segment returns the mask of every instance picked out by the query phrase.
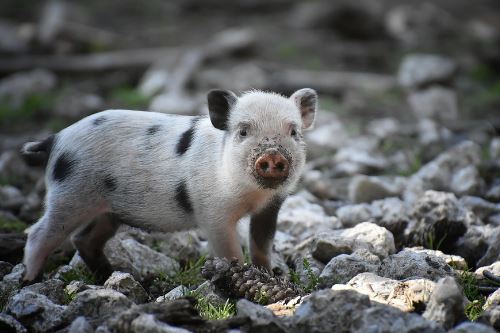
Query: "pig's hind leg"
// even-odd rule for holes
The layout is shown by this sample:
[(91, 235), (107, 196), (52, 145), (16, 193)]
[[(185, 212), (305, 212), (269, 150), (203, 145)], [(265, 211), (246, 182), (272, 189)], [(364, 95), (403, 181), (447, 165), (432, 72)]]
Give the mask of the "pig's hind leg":
[(112, 268), (109, 262), (103, 252), (104, 247), (106, 243), (115, 233), (121, 223), (115, 214), (104, 214), (98, 217), (91, 223), (82, 230), (73, 236), (72, 240), (80, 255), (87, 266), (98, 280), (98, 282), (103, 282), (112, 274)]
[[(48, 256), (57, 248), (79, 227), (87, 223), (97, 216), (107, 211), (105, 205), (93, 203), (85, 203), (73, 197), (69, 197), (67, 193), (59, 195), (53, 195), (49, 192), (47, 195), (47, 208), (44, 214), (37, 223), (33, 225), (32, 229), (29, 233), (25, 249), (23, 262), (26, 268), (24, 279), (27, 283), (34, 280), (38, 277)], [(74, 204), (78, 201), (78, 205)]]

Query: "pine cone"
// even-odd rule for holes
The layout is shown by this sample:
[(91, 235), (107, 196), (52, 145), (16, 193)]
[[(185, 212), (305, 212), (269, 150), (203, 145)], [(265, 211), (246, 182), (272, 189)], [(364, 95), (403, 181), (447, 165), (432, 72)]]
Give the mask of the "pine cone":
[(271, 276), (268, 272), (249, 264), (240, 265), (236, 259), (230, 261), (223, 258), (208, 258), (201, 270), (202, 276), (210, 281), (219, 289), (229, 297), (238, 298), (242, 297), (257, 303), (264, 304), (269, 304), (284, 300), (290, 299), (300, 295), (304, 295), (304, 291), (294, 284), (287, 280), (280, 278)]

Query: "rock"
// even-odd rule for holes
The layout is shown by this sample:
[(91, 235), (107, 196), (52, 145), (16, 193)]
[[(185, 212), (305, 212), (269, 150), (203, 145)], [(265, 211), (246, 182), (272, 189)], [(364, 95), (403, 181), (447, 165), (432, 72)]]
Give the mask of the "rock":
[(54, 88), (57, 83), (57, 78), (53, 73), (43, 69), (35, 69), (35, 70), (24, 72), (18, 72), (2, 79), (0, 82), (0, 99), (1, 99), (10, 106), (14, 108), (19, 108), (28, 96), (34, 94), (45, 94)]
[(401, 129), (401, 125), (398, 119), (394, 118), (386, 117), (388, 118), (380, 118), (370, 121), (366, 127), (366, 131), (371, 134), (381, 139), (385, 139), (400, 133)]
[(469, 196), (464, 196), (459, 199), (460, 203), (464, 205), (468, 209), (470, 210), (483, 221), (487, 221), (488, 217), (489, 217), (500, 212), (500, 205), (495, 204), (485, 200), (479, 197)]
[(21, 220), (35, 223), (39, 218), (42, 214), (43, 204), (42, 198), (34, 190), (26, 197), (24, 202), (19, 212), (19, 217)]
[[(481, 148), (476, 144), (469, 141), (465, 141), (453, 147), (422, 167), (417, 173), (410, 177), (404, 196), (405, 201), (409, 202), (413, 202), (417, 199), (427, 190), (438, 189), (442, 191), (452, 192), (457, 189), (459, 195), (474, 195), (479, 194), (483, 191), (484, 183), (482, 179), (473, 177), (469, 179), (465, 179), (468, 185), (468, 189), (457, 183), (459, 179), (463, 179), (465, 174), (475, 176), (469, 171), (471, 166), (478, 168), (481, 160)], [(455, 176), (455, 183), (452, 188), (452, 181)], [(464, 168), (466, 171), (461, 172)]]
[(454, 253), (464, 258), (468, 264), (469, 267), (474, 267), (479, 259), (485, 254), (488, 248), (488, 243), (486, 234), (489, 233), (483, 226), (470, 226), (467, 230), (465, 234), (456, 241), (453, 248), (450, 252)]
[(189, 292), (188, 288), (182, 285), (180, 285), (171, 290), (166, 294), (157, 298), (155, 302), (159, 303), (160, 302), (164, 302), (177, 299), (183, 297)]
[(500, 159), (500, 137), (496, 137), (491, 140), (489, 148), (489, 155), (490, 159), (494, 160), (496, 159)]
[(0, 179), (4, 179), (4, 180), (9, 182), (10, 185), (21, 187), (26, 185), (26, 183), (31, 183), (34, 177), (32, 175), (26, 164), (18, 152), (13, 150), (3, 152), (0, 156)]
[(69, 90), (63, 92), (56, 100), (53, 109), (53, 116), (54, 116), (71, 120), (77, 120), (103, 109), (104, 107), (104, 102), (101, 96), (91, 93), (87, 93), (76, 90)]
[(81, 281), (71, 281), (64, 289), (66, 294), (72, 296), (89, 289), (99, 289), (88, 285)]
[(135, 279), (140, 281), (161, 271), (168, 274), (179, 268), (179, 264), (175, 260), (140, 243), (133, 239), (120, 239), (120, 237), (115, 237), (106, 244), (104, 251), (114, 270), (127, 272), (133, 275)]
[(444, 329), (450, 329), (462, 321), (466, 319), (464, 310), (467, 300), (464, 295), (461, 288), (457, 283), (455, 279), (451, 277), (446, 277), (439, 280), (436, 285), (432, 294), (428, 305), (423, 315), (424, 318), (435, 321), (441, 325)]
[(477, 267), (485, 266), (489, 265), (495, 262), (500, 260), (500, 227), (496, 227), (492, 232), (490, 237), (488, 241), (489, 245), (486, 252), (477, 263)]
[(357, 249), (365, 249), (382, 258), (386, 257), (390, 254), (395, 252), (394, 240), (392, 234), (384, 228), (368, 222), (363, 222), (352, 228), (335, 231), (328, 233), (323, 233), (315, 237), (312, 247), (312, 255), (323, 263), (327, 263), (333, 257), (340, 254), (349, 254), (353, 252)]
[(156, 95), (170, 85), (173, 78), (173, 74), (168, 68), (168, 64), (163, 62), (161, 60), (156, 64), (155, 64), (146, 71), (142, 77), (139, 83), (138, 90), (140, 94), (146, 97), (152, 97)]
[(396, 197), (401, 195), (406, 185), (406, 179), (402, 177), (388, 177), (368, 176), (360, 175), (354, 177), (349, 185), (349, 200), (355, 203), (371, 202), (375, 200), (384, 199), (388, 197)]
[(337, 218), (326, 215), (323, 208), (316, 204), (310, 202), (302, 195), (291, 195), (286, 199), (281, 208), (278, 217), (278, 224), (277, 228), (282, 231), (288, 233), (297, 238), (298, 241), (303, 240), (310, 236), (322, 231), (327, 231), (338, 228), (341, 226)]
[(481, 193), (484, 186), (483, 181), (479, 173), (478, 169), (474, 166), (471, 166), (460, 169), (451, 179), (450, 187), (451, 191), (459, 195), (470, 194), (476, 194)]
[(433, 3), (428, 2), (422, 3), (413, 3), (397, 4), (389, 9), (386, 16), (386, 27), (390, 35), (408, 47), (412, 48), (424, 45), (437, 46), (444, 39), (454, 35), (457, 30), (457, 24), (452, 16), (445, 10)]
[(483, 310), (487, 310), (496, 306), (500, 306), (500, 289), (497, 289), (497, 290), (488, 296), (484, 305), (483, 306)]
[(0, 23), (0, 53), (21, 53), (25, 52), (28, 48), (28, 41), (22, 33), (22, 29), (19, 27), (2, 20)]
[(80, 316), (73, 320), (73, 321), (69, 327), (69, 333), (94, 333), (94, 329), (86, 319), (84, 316)]
[(489, 325), (499, 332), (500, 328), (500, 307), (499, 305), (495, 305), (490, 307), (482, 313), (480, 317), (478, 318), (478, 322), (480, 322)]
[(193, 115), (198, 114), (200, 103), (196, 100), (190, 97), (183, 94), (163, 93), (153, 98), (150, 104), (149, 108), (151, 111), (165, 113), (170, 114)]
[(417, 245), (422, 245), (428, 248), (439, 248), (446, 252), (450, 251), (457, 240), (464, 235), (468, 227), (477, 222), (477, 217), (470, 211), (464, 208), (459, 202), (454, 194), (450, 193), (431, 191), (426, 191), (423, 196), (415, 202), (411, 210), (410, 217), (410, 223), (405, 232), (408, 240), (408, 244)]
[(489, 326), (483, 324), (470, 322), (464, 322), (459, 325), (448, 331), (448, 333), (472, 333), (470, 332), (477, 333), (497, 333), (494, 329)]
[(156, 319), (154, 315), (150, 314), (142, 314), (135, 318), (132, 322), (130, 327), (132, 332), (153, 333), (188, 333), (192, 331), (190, 331), (179, 327), (175, 327), (167, 324)]
[(418, 315), (404, 313), (393, 307), (381, 305), (372, 305), (368, 297), (351, 290), (331, 290), (327, 289), (315, 292), (301, 304), (291, 319), (290, 327), (293, 332), (354, 332), (358, 333), (365, 332), (434, 332), (444, 332), (441, 328)]
[(368, 204), (357, 204), (355, 205), (346, 205), (339, 208), (336, 213), (341, 222), (343, 226), (348, 227), (353, 227), (359, 223), (371, 220), (373, 212), (372, 207)]
[(284, 326), (280, 321), (273, 313), (272, 311), (262, 306), (249, 301), (245, 299), (239, 299), (236, 305), (237, 314), (238, 316), (247, 317), (251, 319), (251, 329), (248, 331), (255, 332), (287, 332)]
[(456, 120), (458, 116), (458, 104), (456, 92), (454, 90), (437, 86), (433, 86), (423, 90), (411, 92), (408, 97), (408, 102), (417, 119), (428, 118), (437, 121), (441, 123), (452, 120)]
[(64, 316), (66, 320), (71, 321), (80, 316), (84, 316), (95, 326), (97, 326), (93, 323), (99, 323), (109, 317), (122, 312), (131, 307), (134, 303), (121, 293), (110, 289), (101, 289), (93, 290), (89, 289), (79, 293), (76, 296), (67, 307)]
[(43, 295), (28, 291), (14, 295), (9, 301), (7, 305), (7, 308), (10, 313), (32, 332), (46, 332), (51, 331), (63, 323), (63, 314), (67, 307), (55, 304), (50, 299)]
[(444, 56), (429, 54), (410, 54), (405, 57), (402, 62), (398, 74), (398, 80), (401, 85), (406, 88), (416, 88), (435, 83), (449, 83), (452, 79), (457, 70), (457, 64), (451, 59)]
[(201, 242), (200, 238), (196, 231), (190, 230), (188, 231), (184, 231), (168, 233), (154, 233), (154, 239), (155, 249), (159, 252), (164, 254), (172, 258), (177, 258), (186, 262), (190, 260), (195, 261), (202, 255)]
[(9, 185), (0, 186), (0, 209), (5, 209), (16, 210), (20, 208), (23, 204), (25, 199), (23, 195), (20, 190), (13, 186)]
[(376, 275), (367, 271), (354, 277), (345, 285), (339, 284), (333, 286), (331, 290), (354, 290), (370, 297), (370, 300), (376, 302), (393, 306), (405, 312), (420, 311), (426, 307), (436, 283), (426, 279), (417, 279), (404, 281), (398, 281)]
[(3, 279), (4, 276), (8, 274), (12, 271), (13, 265), (7, 262), (1, 261), (0, 262), (0, 280)]
[(414, 247), (406, 249), (413, 251), (417, 253), (423, 253), (427, 254), (431, 256), (438, 257), (442, 258), (447, 264), (456, 269), (463, 270), (467, 270), (468, 266), (465, 260), (461, 257), (456, 255), (452, 255), (446, 254), (439, 250), (436, 250), (426, 249), (422, 247)]
[[(310, 278), (310, 272), (315, 276), (319, 276), (325, 267), (324, 263), (316, 259), (309, 253), (307, 253), (300, 255), (295, 255), (295, 259), (293, 261), (293, 265), (295, 273), (297, 273), (300, 279), (301, 283), (308, 285)], [(295, 254), (299, 251), (294, 251), (291, 253)]]
[(211, 304), (215, 306), (222, 306), (226, 303), (227, 299), (227, 298), (223, 297), (217, 290), (213, 283), (209, 281), (205, 281), (193, 291), (194, 294), (204, 298), (205, 299)]
[(42, 282), (33, 284), (25, 287), (21, 289), (20, 293), (29, 292), (40, 294), (45, 296), (52, 302), (60, 305), (64, 304), (65, 299), (64, 286), (64, 282), (60, 280), (54, 279), (50, 279)]
[(388, 160), (379, 152), (374, 149), (370, 149), (367, 147), (351, 145), (349, 146), (340, 148), (335, 155), (333, 161), (335, 166), (334, 173), (339, 176), (350, 176), (358, 174), (363, 174), (381, 171), (388, 167)]
[(391, 255), (383, 260), (379, 268), (378, 274), (381, 276), (397, 280), (401, 280), (409, 278), (423, 278), (435, 281), (443, 277), (450, 276), (454, 274), (452, 269), (443, 258), (438, 257), (420, 252), (416, 252), (409, 249), (405, 249), (396, 254)]
[(146, 302), (148, 299), (148, 294), (140, 284), (134, 279), (132, 275), (128, 273), (118, 272), (113, 272), (111, 276), (105, 281), (104, 286), (106, 288), (115, 290), (123, 294), (135, 303), (138, 304)]
[(438, 153), (439, 146), (434, 147), (432, 144), (440, 143), (445, 142), (451, 138), (452, 134), (450, 130), (439, 124), (433, 120), (428, 118), (418, 119), (417, 125), (418, 137), (419, 143), (427, 147), (430, 152), (424, 151), (432, 157), (434, 153)]
[(26, 333), (28, 332), (26, 328), (22, 326), (20, 322), (19, 322), (13, 317), (4, 313), (0, 313), (0, 328), (3, 331), (11, 333)]
[(480, 280), (485, 279), (484, 275), (483, 274), (484, 271), (488, 271), (492, 273), (493, 275), (500, 276), (500, 261), (498, 261), (490, 265), (477, 268), (475, 272), (475, 274), (476, 278)]
[(199, 84), (200, 89), (205, 90), (212, 89), (218, 87), (230, 87), (235, 91), (247, 91), (253, 89), (263, 89), (269, 86), (266, 72), (260, 67), (252, 63), (240, 63), (239, 65), (225, 70), (211, 68), (207, 69), (203, 69), (196, 74), (195, 79)]
[(330, 287), (335, 284), (346, 283), (354, 277), (361, 273), (368, 272), (376, 273), (380, 264), (380, 259), (375, 255), (364, 249), (359, 249), (351, 254), (341, 254), (331, 259), (320, 274), (321, 284), (324, 287)]
[(489, 200), (496, 202), (500, 202), (500, 183), (498, 184), (493, 184), (488, 190), (485, 197)]
[(346, 129), (345, 124), (342, 122), (336, 116), (324, 122), (317, 123), (318, 126), (305, 134), (305, 139), (308, 145), (308, 156), (319, 157), (326, 153), (331, 153), (344, 146), (350, 138), (350, 136)]

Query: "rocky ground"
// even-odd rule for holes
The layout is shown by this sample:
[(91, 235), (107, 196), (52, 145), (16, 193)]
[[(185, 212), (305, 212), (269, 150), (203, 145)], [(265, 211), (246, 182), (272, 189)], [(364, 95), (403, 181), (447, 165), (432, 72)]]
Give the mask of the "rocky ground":
[[(195, 1), (154, 2), (140, 8), (127, 1), (117, 4), (89, 1), (88, 7), (58, 2), (41, 3), (28, 8), (17, 7), (17, 1), (6, 1), (0, 12), (0, 125), (0, 332), (327, 332), (500, 332), (500, 48), (500, 8), (495, 1), (450, 1), (418, 3), (394, 1), (325, 2), (243, 1), (227, 2), (212, 0), (203, 5)], [(44, 193), (43, 168), (29, 166), (18, 152), (23, 142), (48, 135), (85, 116), (107, 108), (145, 109), (169, 113), (206, 114), (205, 93), (216, 86), (241, 91), (252, 88), (271, 89), (286, 94), (308, 85), (320, 93), (320, 108), (315, 129), (307, 133), (308, 161), (299, 189), (283, 203), (273, 250), (274, 276), (250, 266), (208, 257), (206, 239), (197, 230), (165, 235), (124, 227), (108, 244), (105, 251), (116, 272), (103, 284), (97, 284), (69, 242), (50, 257), (42, 282), (23, 287), (21, 261), (26, 229), (40, 217)], [(247, 220), (240, 221), (241, 243), (247, 248)]]

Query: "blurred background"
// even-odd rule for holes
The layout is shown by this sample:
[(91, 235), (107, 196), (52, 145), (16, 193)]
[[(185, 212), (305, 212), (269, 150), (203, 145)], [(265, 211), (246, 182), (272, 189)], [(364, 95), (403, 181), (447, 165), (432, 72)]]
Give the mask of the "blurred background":
[[(320, 111), (315, 130), (308, 134), (310, 170), (327, 170), (320, 175), (332, 186), (318, 185), (318, 174), (310, 173), (304, 183), (317, 197), (335, 200), (353, 200), (340, 184), (353, 175), (410, 175), (447, 148), (468, 138), (479, 144), (484, 156), (497, 153), (500, 144), (492, 142), (500, 128), (500, 2), (496, 0), (389, 1), (335, 1), (235, 0), (134, 1), (130, 0), (46, 1), (2, 0), (0, 7), (0, 206), (1, 231), (22, 230), (10, 221), (34, 222), (40, 214), (44, 189), (41, 169), (27, 167), (17, 150), (27, 140), (43, 138), (88, 115), (108, 108), (123, 108), (185, 114), (206, 114), (206, 92), (212, 88), (224, 88), (240, 92), (250, 89), (265, 89), (287, 94), (304, 87), (315, 88), (320, 94)], [(489, 174), (481, 185), (474, 184), (465, 191), (485, 191), (495, 178)]]

